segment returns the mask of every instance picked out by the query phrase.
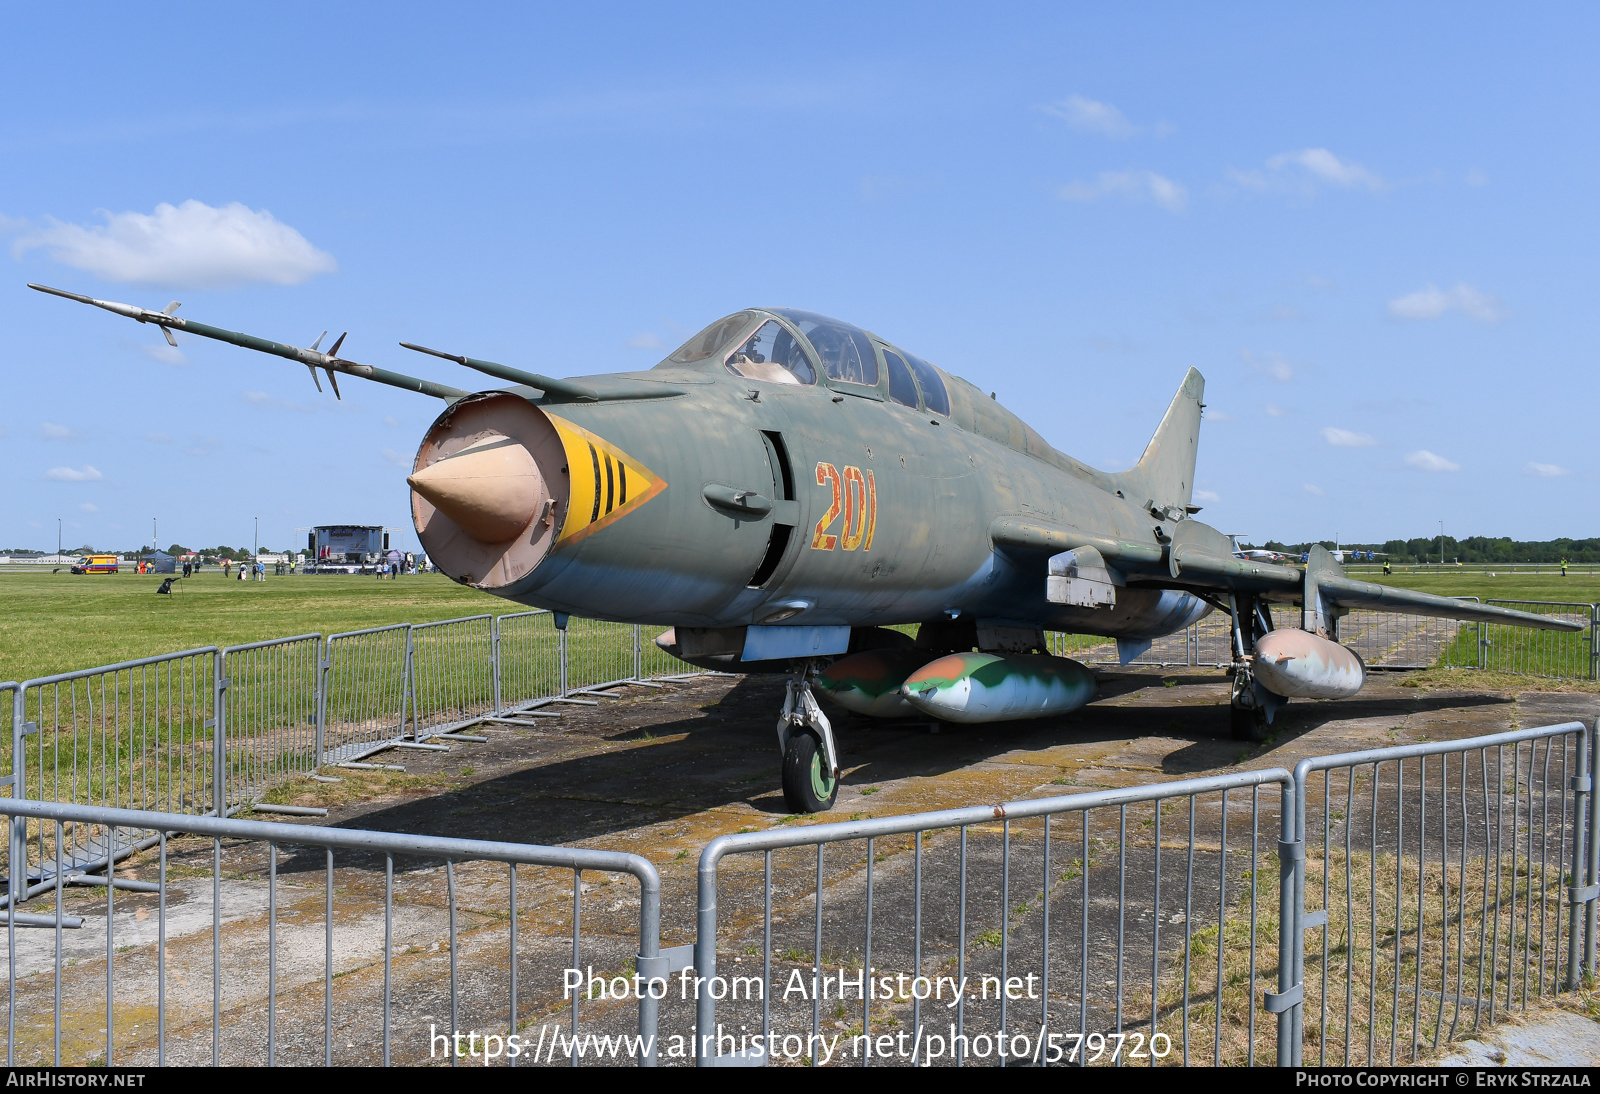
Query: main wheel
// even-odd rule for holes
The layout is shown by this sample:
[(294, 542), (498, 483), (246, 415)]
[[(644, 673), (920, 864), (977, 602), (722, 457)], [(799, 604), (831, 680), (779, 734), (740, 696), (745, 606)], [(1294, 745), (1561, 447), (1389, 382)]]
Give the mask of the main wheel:
[(782, 785), (786, 803), (791, 812), (806, 814), (825, 811), (831, 808), (836, 798), (839, 783), (828, 768), (825, 749), (817, 735), (804, 731), (791, 734), (785, 751), (782, 770)]
[(1233, 704), (1230, 708), (1230, 726), (1232, 740), (1248, 742), (1260, 742), (1266, 740), (1270, 731), (1264, 710), (1259, 707), (1244, 707)]

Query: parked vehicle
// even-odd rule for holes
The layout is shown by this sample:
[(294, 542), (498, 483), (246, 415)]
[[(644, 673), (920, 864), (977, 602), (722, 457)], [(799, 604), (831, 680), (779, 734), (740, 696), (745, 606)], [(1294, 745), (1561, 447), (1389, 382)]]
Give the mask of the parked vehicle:
[(71, 573), (75, 574), (98, 573), (118, 573), (118, 556), (110, 554), (100, 555), (84, 555), (71, 569)]

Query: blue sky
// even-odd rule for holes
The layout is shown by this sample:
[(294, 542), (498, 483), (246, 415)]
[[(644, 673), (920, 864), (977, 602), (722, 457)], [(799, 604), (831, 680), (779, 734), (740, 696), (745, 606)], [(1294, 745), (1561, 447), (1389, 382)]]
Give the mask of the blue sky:
[(438, 403), (349, 379), (338, 404), (289, 363), (190, 338), (174, 354), (152, 329), (24, 289), (28, 280), (157, 309), (179, 298), (185, 317), (299, 344), (348, 329), (345, 357), (477, 388), (482, 377), (399, 349), (401, 338), (561, 376), (646, 367), (710, 319), (751, 304), (793, 305), (853, 320), (996, 393), (1063, 451), (1110, 470), (1135, 460), (1188, 365), (1208, 377), (1198, 481), (1207, 520), (1257, 540), (1450, 534), (1595, 535), (1596, 326), (1597, 8), (1577, 5), (807, 5), (306, 5), (8, 9), (0, 151), (0, 316), (6, 331), (0, 546), (53, 547), (58, 516), (68, 544), (136, 545), (159, 517), (162, 542), (249, 544), (255, 516), (267, 547), (304, 542), (300, 527), (344, 520), (409, 527), (403, 471)]

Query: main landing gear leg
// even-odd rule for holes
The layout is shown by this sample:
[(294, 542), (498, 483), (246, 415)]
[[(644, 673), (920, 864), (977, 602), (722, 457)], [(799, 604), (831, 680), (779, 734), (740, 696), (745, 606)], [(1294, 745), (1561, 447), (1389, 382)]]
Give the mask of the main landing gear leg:
[(1258, 606), (1254, 596), (1230, 596), (1232, 615), (1231, 646), (1232, 658), (1232, 688), (1230, 700), (1230, 728), (1232, 740), (1258, 743), (1268, 738), (1270, 714), (1276, 709), (1276, 703), (1269, 712), (1268, 705), (1273, 697), (1254, 681), (1252, 670), (1255, 638), (1270, 628), (1270, 617)]
[(794, 813), (817, 813), (831, 808), (836, 798), (840, 768), (830, 722), (820, 709), (812, 692), (811, 679), (815, 672), (814, 664), (807, 662), (801, 671), (787, 681), (785, 704), (776, 727), (782, 756), (782, 786), (787, 807)]

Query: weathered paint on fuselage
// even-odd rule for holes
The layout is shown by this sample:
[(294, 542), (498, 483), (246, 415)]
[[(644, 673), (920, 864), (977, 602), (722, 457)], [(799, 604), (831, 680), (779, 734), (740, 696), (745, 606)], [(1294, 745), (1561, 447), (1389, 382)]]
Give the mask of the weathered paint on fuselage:
[[(667, 364), (645, 372), (575, 378), (602, 393), (601, 401), (547, 403), (528, 389), (516, 389), (547, 411), (619, 447), (667, 484), (660, 495), (596, 533), (562, 543), (523, 581), (491, 591), (519, 603), (616, 621), (722, 627), (748, 625), (794, 607), (793, 624), (870, 626), (925, 621), (952, 611), (1069, 631), (1130, 638), (1153, 637), (1180, 629), (1210, 609), (1186, 592), (1120, 588), (1115, 608), (1087, 609), (1048, 603), (1042, 569), (1018, 566), (993, 549), (988, 528), (997, 517), (1021, 517), (1154, 547), (1153, 522), (1133, 500), (1117, 496), (1114, 479), (1058, 453), (1011, 413), (964, 381), (943, 372), (952, 405), (949, 417), (889, 401), (886, 375), (876, 388), (821, 379), (815, 386), (784, 385), (734, 376), (715, 359), (692, 367)], [(721, 485), (778, 501), (771, 515), (756, 519), (716, 508), (702, 496), (707, 487)], [(684, 392), (665, 399), (604, 401), (605, 388), (618, 383), (658, 383)], [(787, 548), (763, 588), (749, 588), (779, 521), (789, 526)], [(762, 431), (772, 434), (788, 457), (793, 499), (785, 497), (783, 468), (774, 466)], [(829, 521), (838, 480), (842, 510)]]

